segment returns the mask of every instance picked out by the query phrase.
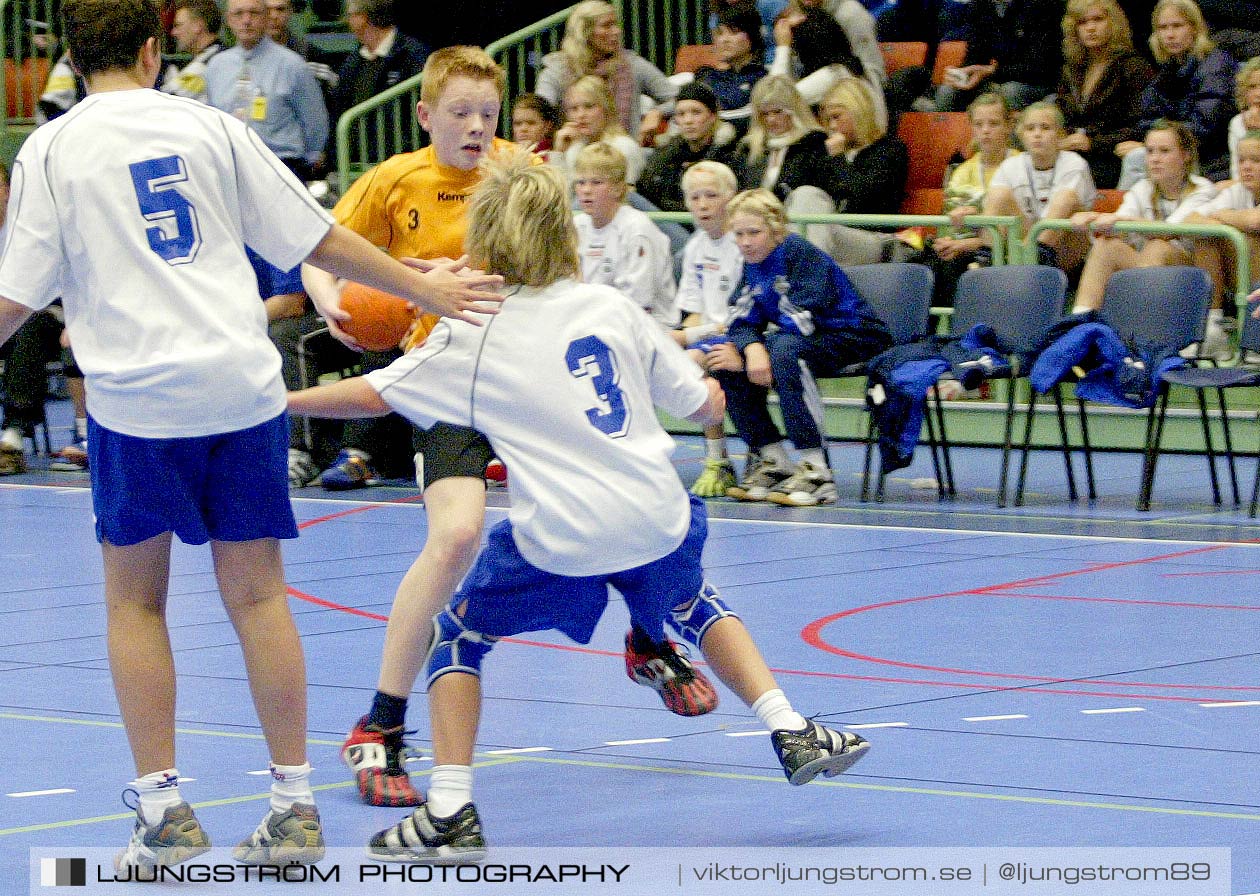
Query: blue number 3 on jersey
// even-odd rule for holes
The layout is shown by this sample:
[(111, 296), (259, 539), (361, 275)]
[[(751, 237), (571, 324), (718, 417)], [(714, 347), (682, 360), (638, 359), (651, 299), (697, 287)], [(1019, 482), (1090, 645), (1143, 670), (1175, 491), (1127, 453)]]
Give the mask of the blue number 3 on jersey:
[(570, 373), (578, 379), (589, 378), (598, 399), (603, 403), (604, 407), (594, 407), (587, 409), (586, 414), (591, 425), (613, 438), (624, 436), (628, 430), (630, 415), (621, 390), (618, 385), (620, 376), (615, 356), (607, 344), (595, 336), (591, 335), (572, 341), (566, 354), (566, 359)]

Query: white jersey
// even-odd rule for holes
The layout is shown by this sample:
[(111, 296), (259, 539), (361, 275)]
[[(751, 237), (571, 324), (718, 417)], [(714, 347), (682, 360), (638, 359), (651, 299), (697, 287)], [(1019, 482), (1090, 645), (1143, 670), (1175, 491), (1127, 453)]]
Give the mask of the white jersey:
[(680, 317), (694, 313), (702, 315), (704, 324), (725, 327), (730, 314), (730, 299), (741, 278), (744, 258), (736, 246), (733, 234), (726, 232), (716, 241), (703, 230), (696, 230), (684, 249), (681, 280), (676, 297), (676, 314)]
[(1079, 154), (1069, 151), (1059, 151), (1053, 166), (1047, 169), (1036, 169), (1027, 153), (1012, 156), (1001, 163), (990, 182), (990, 189), (996, 186), (1004, 186), (1011, 189), (1018, 207), (1029, 221), (1038, 221), (1043, 217), (1051, 198), (1062, 191), (1069, 190), (1075, 193), (1079, 210), (1090, 210), (1096, 201), (1097, 193), (1088, 164)]
[(1244, 123), (1243, 118), (1244, 113), (1239, 112), (1230, 120), (1227, 132), (1227, 141), (1230, 157), (1230, 179), (1236, 181), (1240, 179), (1238, 159), (1238, 145), (1249, 130)]
[[(1118, 217), (1175, 224), (1185, 220), (1190, 214), (1203, 214), (1206, 205), (1215, 198), (1217, 191), (1214, 184), (1201, 176), (1190, 176), (1190, 190), (1180, 198), (1168, 198), (1156, 196), (1154, 183), (1148, 178), (1143, 178), (1126, 192), (1116, 213)], [(1189, 238), (1178, 238), (1170, 241), (1186, 253), (1193, 252), (1193, 241)], [(1127, 234), (1126, 238), (1134, 247), (1139, 249), (1146, 244), (1147, 238), (1145, 234)]]
[(1206, 216), (1219, 211), (1230, 210), (1242, 211), (1253, 210), (1260, 206), (1255, 193), (1241, 182), (1235, 182), (1224, 188), (1217, 191), (1215, 196), (1198, 209), (1199, 213)]
[(645, 213), (623, 204), (606, 227), (596, 228), (589, 214), (579, 213), (574, 217), (579, 239), (582, 278), (585, 282), (613, 286), (626, 294), (665, 327), (673, 327), (677, 321), (674, 312), (676, 285), (673, 280), (673, 267), (669, 239)]
[(202, 436), (248, 428), (278, 416), (286, 408), (279, 355), (268, 337), (266, 317), (245, 243), (282, 271), (291, 269), (309, 255), (331, 227), (331, 217), (245, 126), (225, 114), (191, 100), (136, 88), (92, 95), (27, 138), (15, 162), (9, 208), (9, 227), (0, 264), (0, 294), (38, 311), (60, 295), (76, 359), (86, 378), (88, 410), (103, 427), (129, 435), (150, 438)]
[(569, 576), (601, 575), (636, 567), (662, 558), (680, 546), (690, 523), (689, 499), (669, 458), (675, 445), (659, 424), (654, 405), (682, 418), (697, 412), (708, 398), (701, 371), (667, 334), (621, 293), (607, 287), (563, 280), (543, 290), (516, 289), (483, 328), (442, 319), (424, 344), (386, 367), (365, 377), (392, 408), (424, 428), (439, 420), (475, 428), (485, 434), (510, 471), (511, 519), (516, 545), (526, 560), (543, 570)]

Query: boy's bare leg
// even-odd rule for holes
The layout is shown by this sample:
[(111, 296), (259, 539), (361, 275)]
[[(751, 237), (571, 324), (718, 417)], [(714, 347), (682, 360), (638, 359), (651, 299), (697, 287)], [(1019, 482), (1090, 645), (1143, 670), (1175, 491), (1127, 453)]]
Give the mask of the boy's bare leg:
[(307, 694), (303, 651), (286, 595), (279, 541), (270, 537), (242, 542), (213, 541), (211, 545), (216, 574), (226, 610), (238, 636), (244, 656), (251, 692), (273, 763), (294, 767), (306, 764)]
[(701, 650), (706, 660), (719, 679), (749, 706), (769, 690), (776, 689), (778, 685), (744, 624), (737, 617), (727, 616), (716, 621), (709, 628), (701, 641)]
[(107, 637), (110, 668), (123, 722), (133, 754), (138, 777), (175, 767), (174, 723), (176, 687), (174, 663), (165, 616), (168, 585), (171, 533), (165, 533), (134, 545), (120, 546), (102, 541), (107, 615)]
[(1100, 238), (1095, 241), (1086, 258), (1075, 300), (1075, 308), (1086, 310), (1098, 310), (1102, 307), (1106, 284), (1111, 275), (1117, 271), (1134, 267), (1138, 258), (1136, 251), (1125, 240), (1114, 238)]
[(428, 690), (429, 708), (435, 766), (444, 765), (471, 766), (481, 707), (480, 677), (460, 672), (450, 672), (437, 679)]
[(424, 497), (428, 518), (428, 533), (423, 550), (407, 572), (397, 590), (387, 626), (377, 689), (384, 693), (405, 698), (412, 692), (430, 644), (433, 617), (449, 599), (479, 551), (486, 504), (484, 480), (468, 477), (450, 477), (435, 482), (425, 489)]

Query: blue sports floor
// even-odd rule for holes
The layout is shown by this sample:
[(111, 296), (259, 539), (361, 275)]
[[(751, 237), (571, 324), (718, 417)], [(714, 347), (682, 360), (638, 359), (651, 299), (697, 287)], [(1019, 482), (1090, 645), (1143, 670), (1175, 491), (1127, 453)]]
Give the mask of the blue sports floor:
[[(796, 708), (823, 721), (863, 731), (873, 745), (869, 757), (842, 778), (789, 787), (756, 720), (726, 691), (717, 712), (699, 719), (679, 719), (626, 677), (620, 660), (626, 613), (614, 601), (589, 647), (544, 634), (499, 646), (488, 658), (475, 794), (491, 846), (701, 845), (738, 847), (1219, 846), (1232, 849), (1234, 895), (1260, 891), (1260, 528), (1241, 511), (1211, 507), (1201, 458), (1169, 457), (1162, 467), (1152, 514), (1131, 510), (1139, 460), (1131, 454), (1099, 457), (1101, 498), (1094, 505), (1066, 503), (1058, 458), (1036, 457), (1027, 508), (994, 509), (996, 451), (955, 451), (960, 497), (943, 504), (917, 480), (931, 475), (925, 457), (890, 482), (885, 504), (857, 504), (858, 449), (833, 449), (843, 500), (835, 507), (800, 510), (710, 502), (709, 576), (748, 625)], [(31, 847), (123, 846), (132, 821), (119, 795), (132, 770), (106, 664), (100, 563), (84, 476), (37, 474), (0, 480), (0, 752), (0, 894), (25, 892), (22, 876)], [(402, 812), (362, 806), (338, 757), (340, 742), (373, 693), (386, 615), (395, 586), (425, 540), (425, 514), (412, 488), (362, 490), (335, 501), (316, 487), (294, 495), (303, 537), (286, 545), (287, 570), (310, 678), (310, 753), (329, 844), (358, 847)], [(216, 841), (227, 845), (249, 832), (265, 810), (266, 760), (233, 634), (218, 601), (207, 551), (179, 546), (174, 564), (170, 618), (179, 669), (180, 769), (191, 781), (182, 788)], [(699, 472), (699, 448), (689, 440), (676, 458), (685, 480)], [(420, 695), (409, 718), (422, 751), (430, 729)], [(490, 522), (502, 519), (506, 495), (492, 491)], [(422, 777), (430, 762), (421, 757), (408, 767)], [(1255, 460), (1241, 466), (1248, 491)]]

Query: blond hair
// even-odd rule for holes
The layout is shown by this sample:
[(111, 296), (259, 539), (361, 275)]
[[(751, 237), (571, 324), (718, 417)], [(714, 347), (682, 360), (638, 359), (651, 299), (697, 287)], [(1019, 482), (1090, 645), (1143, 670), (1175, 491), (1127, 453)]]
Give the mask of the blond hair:
[(746, 214), (759, 218), (764, 221), (777, 243), (781, 243), (786, 238), (788, 231), (788, 220), (786, 210), (782, 202), (770, 191), (763, 188), (741, 191), (731, 199), (726, 210), (728, 224), (737, 214)]
[(1110, 25), (1110, 33), (1107, 45), (1102, 50), (1104, 58), (1115, 58), (1133, 49), (1131, 28), (1126, 16), (1115, 0), (1068, 0), (1066, 11), (1061, 23), (1063, 38), (1063, 53), (1067, 68), (1072, 69), (1084, 64), (1087, 53), (1080, 40), (1078, 30), (1081, 19), (1094, 7), (1100, 8), (1106, 16)]
[(1033, 114), (1040, 112), (1049, 112), (1059, 131), (1063, 132), (1066, 127), (1065, 119), (1062, 111), (1055, 102), (1048, 100), (1043, 100), (1031, 104), (1022, 111), (1017, 121), (1017, 132), (1021, 131), (1027, 124), (1029, 117)]
[(506, 284), (542, 288), (562, 279), (576, 276), (578, 271), (578, 238), (569, 206), (567, 185), (561, 172), (552, 165), (535, 165), (527, 148), (515, 147), (487, 156), (480, 164), (481, 179), (469, 202), (465, 249), (474, 266), (503, 275)]
[(730, 167), (720, 162), (704, 159), (688, 167), (684, 172), (681, 178), (681, 184), (684, 195), (692, 189), (692, 183), (701, 176), (707, 176), (711, 178), (717, 183), (720, 193), (727, 198), (734, 196), (738, 189), (738, 182), (736, 176)]
[(755, 163), (765, 154), (769, 137), (765, 129), (760, 110), (765, 106), (776, 105), (788, 111), (792, 119), (792, 126), (786, 137), (788, 143), (794, 143), (811, 131), (822, 131), (813, 114), (791, 79), (784, 75), (767, 75), (759, 80), (752, 90), (750, 102), (753, 112), (748, 133), (742, 141), (748, 148), (748, 161)]
[(1170, 9), (1174, 11), (1190, 24), (1195, 34), (1195, 39), (1189, 51), (1190, 54), (1200, 59), (1206, 57), (1216, 46), (1210, 35), (1205, 20), (1197, 3), (1192, 0), (1159, 0), (1153, 10), (1151, 18), (1152, 28), (1149, 45), (1156, 62), (1161, 64), (1167, 62), (1171, 57), (1163, 48), (1158, 36), (1157, 24), (1159, 16), (1165, 11)]
[(610, 14), (617, 15), (617, 8), (604, 0), (584, 0), (574, 7), (566, 22), (564, 35), (559, 52), (566, 58), (573, 77), (577, 78), (593, 73), (595, 63), (590, 47), (590, 37), (596, 21)]
[(627, 175), (628, 164), (625, 155), (618, 148), (607, 142), (597, 141), (584, 146), (577, 155), (573, 167), (574, 177), (588, 174), (606, 178), (609, 182), (620, 186), (623, 200), (628, 192)]
[(506, 86), (506, 75), (502, 68), (481, 48), (473, 46), (451, 46), (434, 51), (427, 59), (422, 72), (421, 102), (430, 107), (435, 106), (452, 77), (463, 76), (478, 80), (494, 81), (497, 94), (503, 96)]
[(856, 133), (856, 145), (850, 148), (859, 149), (869, 145), (884, 135), (886, 131), (877, 121), (875, 107), (865, 83), (857, 78), (847, 77), (838, 81), (824, 97), (819, 106), (819, 117), (825, 117), (828, 106), (839, 107), (847, 111), (853, 117)]
[(1237, 108), (1244, 111), (1247, 107), (1246, 94), (1248, 90), (1248, 83), (1253, 75), (1260, 73), (1260, 55), (1246, 61), (1238, 69), (1235, 82), (1236, 95), (1235, 96)]
[(605, 118), (604, 127), (595, 139), (604, 139), (617, 136), (623, 136), (627, 133), (620, 120), (611, 91), (604, 79), (596, 75), (586, 75), (574, 82), (565, 92), (565, 100), (571, 94), (596, 104), (603, 110)]

